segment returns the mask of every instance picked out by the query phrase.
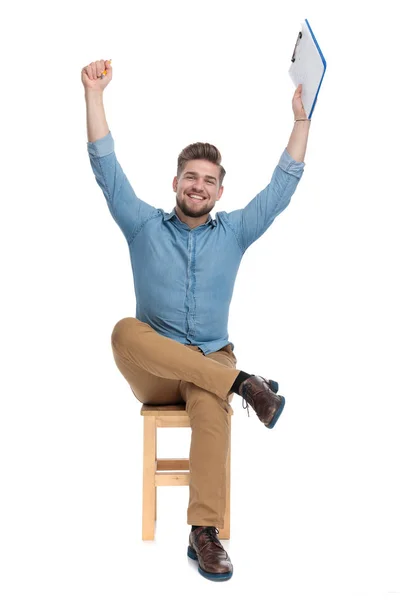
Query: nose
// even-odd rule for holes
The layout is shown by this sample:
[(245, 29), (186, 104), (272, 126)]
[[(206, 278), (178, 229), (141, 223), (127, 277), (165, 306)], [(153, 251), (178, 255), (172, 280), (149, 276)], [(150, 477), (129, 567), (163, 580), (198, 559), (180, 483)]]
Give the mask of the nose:
[(204, 187), (201, 183), (200, 181), (196, 181), (193, 185), (193, 189), (197, 191), (203, 191)]

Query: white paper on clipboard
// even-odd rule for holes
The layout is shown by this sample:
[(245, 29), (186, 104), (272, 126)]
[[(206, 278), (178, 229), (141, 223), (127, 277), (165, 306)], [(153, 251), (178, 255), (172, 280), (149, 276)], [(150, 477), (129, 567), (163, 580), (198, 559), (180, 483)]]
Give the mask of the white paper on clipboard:
[(292, 57), (292, 63), (289, 70), (289, 74), (296, 87), (302, 83), (302, 100), (304, 108), (308, 118), (310, 119), (314, 110), (321, 85), (326, 69), (326, 61), (316, 39), (307, 19), (301, 24), (302, 28), (298, 35)]

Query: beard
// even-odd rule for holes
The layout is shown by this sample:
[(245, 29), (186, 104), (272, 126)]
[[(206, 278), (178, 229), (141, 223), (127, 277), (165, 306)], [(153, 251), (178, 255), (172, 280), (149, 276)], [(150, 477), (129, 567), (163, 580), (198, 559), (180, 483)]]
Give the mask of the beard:
[(189, 217), (196, 218), (201, 217), (210, 213), (212, 209), (208, 205), (207, 201), (198, 205), (189, 206), (186, 202), (185, 199), (181, 200), (179, 198), (176, 194), (176, 200), (177, 204), (184, 215)]

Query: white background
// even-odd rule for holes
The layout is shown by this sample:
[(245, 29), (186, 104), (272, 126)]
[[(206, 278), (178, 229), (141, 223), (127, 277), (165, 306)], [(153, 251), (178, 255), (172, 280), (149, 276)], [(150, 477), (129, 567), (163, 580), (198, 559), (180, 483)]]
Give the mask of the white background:
[[(398, 272), (399, 167), (398, 22), (394, 17), (395, 2), (298, 2), (159, 1), (153, 2), (82, 2), (76, 5), (40, 2), (2, 9), (1, 60), (2, 145), (1, 256), (1, 401), (0, 594), (3, 599), (129, 599), (141, 594), (182, 598), (253, 593), (256, 598), (380, 599), (400, 596), (399, 450), (399, 367)], [(327, 70), (312, 121), (303, 177), (288, 208), (244, 255), (231, 304), (229, 334), (241, 369), (278, 380), (287, 406), (272, 432), (242, 409), (239, 395), (233, 401), (231, 541), (224, 543), (234, 565), (233, 579), (219, 586), (202, 578), (186, 553), (189, 528), (186, 522), (188, 488), (160, 488), (156, 541), (141, 542), (142, 424), (140, 405), (113, 361), (109, 337), (116, 321), (135, 314), (135, 300), (128, 248), (94, 178), (87, 153), (86, 118), (81, 69), (92, 61), (112, 58), (113, 78), (104, 95), (108, 125), (114, 138), (117, 157), (139, 197), (169, 212), (176, 203), (172, 183), (179, 151), (194, 141), (209, 141), (219, 148), (227, 174), (218, 211), (244, 207), (268, 182), (293, 128), (293, 84), (288, 76), (290, 60), (300, 25), (307, 17), (327, 60)], [(190, 430), (166, 430), (159, 440), (161, 456), (187, 455)]]

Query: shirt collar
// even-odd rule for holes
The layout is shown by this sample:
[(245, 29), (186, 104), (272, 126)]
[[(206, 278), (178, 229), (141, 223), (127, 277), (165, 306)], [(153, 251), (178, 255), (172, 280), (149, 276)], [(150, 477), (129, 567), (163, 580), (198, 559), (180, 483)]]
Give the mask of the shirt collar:
[[(174, 216), (179, 222), (183, 223), (182, 222), (176, 213), (175, 208), (173, 208), (172, 212), (168, 213), (164, 213), (163, 218), (164, 222), (165, 221), (171, 220)], [(208, 219), (205, 224), (206, 225), (210, 225), (210, 223), (212, 227), (215, 227), (217, 223), (216, 224), (216, 220), (211, 218), (211, 214), (208, 215)]]

